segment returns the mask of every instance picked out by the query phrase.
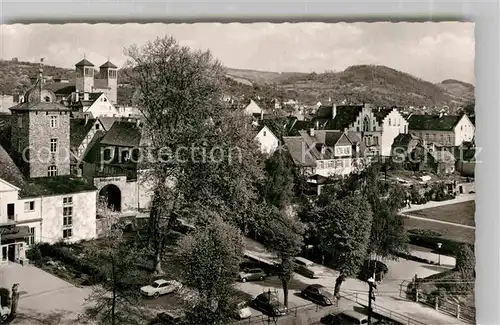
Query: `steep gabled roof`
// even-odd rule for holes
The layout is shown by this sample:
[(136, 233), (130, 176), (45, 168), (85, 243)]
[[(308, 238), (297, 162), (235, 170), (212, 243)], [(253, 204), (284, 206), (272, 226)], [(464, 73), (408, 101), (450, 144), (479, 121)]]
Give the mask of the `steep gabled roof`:
[(141, 142), (141, 129), (135, 124), (137, 123), (130, 122), (116, 121), (100, 142), (103, 145), (117, 146), (128, 147), (138, 147)]
[(65, 83), (50, 83), (52, 84), (47, 84), (43, 87), (45, 88), (52, 91), (57, 95), (69, 95), (77, 90), (75, 84)]
[(25, 179), (22, 173), (13, 160), (4, 148), (0, 145), (0, 178), (17, 187), (21, 189), (24, 189), (26, 185)]
[(58, 111), (62, 112), (65, 111), (67, 112), (71, 112), (71, 109), (61, 104), (54, 102), (24, 102), (10, 108), (11, 111)]
[(108, 60), (108, 61), (101, 65), (100, 68), (110, 68), (115, 69), (118, 67), (112, 63)]
[(392, 112), (394, 108), (383, 108), (379, 109), (374, 109), (373, 112), (376, 119), (378, 123), (381, 123), (387, 115), (388, 115)]
[(96, 119), (88, 119), (87, 121), (83, 118), (74, 118), (70, 120), (70, 144), (71, 148), (78, 147), (83, 141), (90, 131), (95, 125)]
[(416, 130), (439, 131), (452, 131), (457, 124), (461, 120), (462, 116), (445, 115), (441, 116), (437, 115), (411, 115), (408, 120), (410, 130)]
[(106, 131), (110, 130), (112, 126), (115, 122), (120, 121), (120, 118), (118, 117), (110, 117), (104, 116), (106, 117), (99, 117), (97, 118), (101, 123)]
[(336, 116), (332, 119), (317, 119), (323, 129), (328, 130), (342, 130), (349, 127), (350, 124), (354, 123), (361, 112), (364, 106), (365, 105), (340, 105), (336, 107)]
[(408, 146), (411, 140), (420, 140), (420, 138), (410, 133), (404, 134), (405, 133), (400, 133), (394, 138), (392, 146)]

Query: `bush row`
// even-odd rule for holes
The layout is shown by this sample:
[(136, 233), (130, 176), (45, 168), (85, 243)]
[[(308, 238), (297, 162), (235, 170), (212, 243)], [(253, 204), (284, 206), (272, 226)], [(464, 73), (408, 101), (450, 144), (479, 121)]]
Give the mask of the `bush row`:
[(99, 272), (98, 268), (87, 261), (79, 257), (71, 250), (71, 246), (63, 243), (57, 243), (52, 245), (47, 243), (41, 243), (35, 245), (27, 251), (27, 257), (36, 265), (40, 265), (44, 258), (50, 257), (55, 260), (59, 261), (72, 268), (78, 273), (80, 273), (88, 275), (88, 279), (89, 285), (98, 283), (102, 281), (103, 275)]
[[(416, 234), (410, 232), (408, 235), (410, 243), (414, 245), (428, 248), (439, 253), (443, 255), (456, 256), (457, 253), (460, 247), (463, 243), (458, 242), (437, 236), (428, 236)], [(438, 243), (441, 243), (442, 245), (440, 249), (438, 249)]]

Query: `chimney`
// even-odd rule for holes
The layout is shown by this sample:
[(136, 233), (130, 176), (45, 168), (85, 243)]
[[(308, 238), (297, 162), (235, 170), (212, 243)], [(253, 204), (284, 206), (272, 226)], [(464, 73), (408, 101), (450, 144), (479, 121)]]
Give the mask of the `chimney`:
[(79, 91), (77, 90), (75, 94), (75, 102), (78, 102), (80, 100), (79, 95)]
[(87, 114), (85, 114), (85, 126), (87, 124), (89, 119), (89, 115)]
[(140, 119), (137, 119), (136, 122), (136, 126), (139, 127), (140, 127), (141, 122)]
[(83, 100), (86, 101), (90, 100), (89, 99), (89, 93), (88, 92), (84, 92), (84, 96)]
[(337, 105), (335, 104), (333, 104), (332, 109), (332, 118), (333, 120), (336, 116), (337, 110)]
[(265, 111), (261, 110), (260, 119), (261, 120), (263, 120), (264, 112)]
[(310, 128), (310, 136), (313, 137), (315, 136), (315, 129), (314, 128)]

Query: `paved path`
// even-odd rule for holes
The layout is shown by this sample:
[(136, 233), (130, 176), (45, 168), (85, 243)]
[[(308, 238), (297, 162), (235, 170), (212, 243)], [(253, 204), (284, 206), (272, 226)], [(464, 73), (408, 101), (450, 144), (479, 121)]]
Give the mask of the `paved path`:
[(411, 208), (406, 207), (400, 210), (401, 213), (403, 213), (425, 209), (448, 205), (465, 202), (475, 200), (475, 194), (462, 194), (451, 200), (439, 201), (428, 201), (427, 203), (418, 205), (414, 204), (411, 205)]
[(466, 225), (455, 223), (429, 218), (415, 216), (404, 213), (400, 213), (400, 215), (407, 218), (425, 221), (438, 223), (443, 224), (460, 227), (471, 229), (475, 229), (475, 227), (473, 226)]

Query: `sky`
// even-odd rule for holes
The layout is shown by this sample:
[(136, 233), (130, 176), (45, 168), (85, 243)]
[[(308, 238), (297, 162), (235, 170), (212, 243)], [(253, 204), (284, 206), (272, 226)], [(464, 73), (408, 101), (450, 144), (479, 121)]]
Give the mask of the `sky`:
[(181, 44), (195, 49), (210, 50), (226, 67), (279, 72), (324, 72), (328, 70), (341, 71), (352, 65), (367, 64), (384, 65), (416, 76), (432, 82), (439, 82), (446, 79), (456, 79), (474, 84), (474, 24), (462, 22), (444, 22), (440, 23), (291, 23), (278, 24), (264, 23), (244, 24), (234, 23), (228, 24), (208, 23), (186, 24), (54, 24), (0, 25), (1, 58), (7, 61), (15, 57), (23, 61), (38, 62), (43, 56), (45, 64), (73, 69), (75, 63), (85, 57), (98, 67), (108, 59), (120, 68), (127, 61), (123, 49), (135, 44), (140, 46), (159, 37), (171, 35)]

